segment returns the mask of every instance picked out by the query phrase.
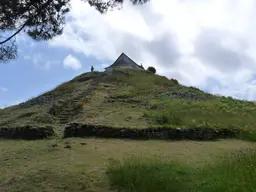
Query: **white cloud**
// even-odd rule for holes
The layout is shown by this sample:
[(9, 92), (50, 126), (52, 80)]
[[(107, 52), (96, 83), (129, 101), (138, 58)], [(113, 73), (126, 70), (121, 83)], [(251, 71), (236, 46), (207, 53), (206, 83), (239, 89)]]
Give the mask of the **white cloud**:
[[(103, 64), (114, 60), (121, 52), (125, 52), (136, 61), (146, 67), (152, 65), (156, 67), (158, 74), (165, 75), (170, 78), (176, 78), (185, 85), (191, 85), (206, 89), (210, 92), (218, 93), (246, 99), (256, 99), (256, 89), (252, 78), (255, 77), (256, 69), (256, 38), (255, 34), (256, 30), (255, 20), (256, 12), (256, 2), (253, 0), (207, 0), (209, 1), (201, 0), (152, 0), (143, 6), (132, 6), (129, 1), (125, 1), (124, 9), (120, 11), (116, 10), (105, 15), (101, 15), (87, 4), (77, 0), (71, 0), (72, 10), (70, 14), (71, 20), (68, 22), (63, 34), (49, 42), (50, 46), (65, 47), (92, 57), (99, 59)], [(217, 81), (217, 85), (212, 83)]]
[(67, 55), (69, 56), (66, 56), (63, 62), (64, 68), (68, 69), (69, 68), (73, 69), (74, 70), (79, 70), (82, 66), (79, 60), (75, 57), (71, 55)]
[(28, 60), (32, 62), (35, 67), (40, 69), (43, 70), (47, 71), (48, 70), (54, 65), (56, 65), (60, 63), (60, 61), (54, 60), (46, 60), (45, 55), (44, 55), (40, 53), (35, 53), (32, 55), (26, 55), (22, 58), (24, 58), (24, 60)]
[(8, 90), (8, 89), (4, 87), (0, 87), (0, 92), (7, 92)]
[(31, 56), (27, 55), (26, 54), (23, 58), (25, 59), (23, 60), (31, 60)]
[(105, 68), (109, 66), (109, 63), (103, 63), (99, 65), (103, 68)]
[(60, 64), (60, 61), (54, 60), (50, 60), (45, 62), (44, 61), (43, 68), (44, 70), (48, 70), (54, 65)]
[(37, 53), (33, 54), (31, 58), (34, 65), (39, 66), (43, 61), (44, 63), (44, 61), (43, 57), (41, 53)]

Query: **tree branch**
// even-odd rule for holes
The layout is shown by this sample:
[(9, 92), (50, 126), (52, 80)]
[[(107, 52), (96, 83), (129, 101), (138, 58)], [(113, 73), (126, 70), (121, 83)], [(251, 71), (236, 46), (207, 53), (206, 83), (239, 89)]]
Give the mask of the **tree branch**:
[(15, 36), (21, 31), (25, 28), (29, 20), (23, 24), (19, 30), (18, 30), (12, 35), (5, 40), (1, 42), (0, 41), (0, 45), (5, 43), (9, 41), (10, 40)]
[[(5, 40), (1, 42), (0, 41), (0, 45), (5, 43), (12, 39), (12, 38), (22, 31), (30, 21), (32, 17), (30, 18), (23, 24), (19, 30), (18, 30), (12, 35)], [(33, 17), (37, 17), (43, 9), (47, 8), (47, 7), (51, 2), (51, 0), (48, 0), (42, 7), (37, 10), (37, 14)]]

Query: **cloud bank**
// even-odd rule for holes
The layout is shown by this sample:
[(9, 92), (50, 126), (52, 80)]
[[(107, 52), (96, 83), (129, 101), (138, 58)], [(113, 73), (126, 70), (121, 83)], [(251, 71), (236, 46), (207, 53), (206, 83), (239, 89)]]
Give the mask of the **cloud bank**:
[[(252, 100), (256, 99), (256, 89), (255, 84), (256, 70), (256, 38), (255, 34), (256, 30), (255, 20), (256, 12), (256, 2), (252, 0), (208, 0), (210, 1), (196, 0), (192, 1), (186, 0), (152, 0), (143, 6), (132, 6), (129, 1), (125, 1), (124, 8), (120, 11), (116, 10), (102, 15), (85, 3), (78, 0), (71, 0), (72, 9), (69, 15), (68, 22), (63, 34), (48, 43), (50, 46), (71, 49), (78, 53), (82, 53), (86, 56), (95, 57), (103, 63), (112, 62), (122, 52), (124, 52), (140, 64), (142, 63), (144, 67), (152, 66), (156, 67), (157, 73), (172, 78), (178, 79), (180, 83), (191, 86), (195, 86), (214, 94), (229, 95), (238, 98)], [(71, 56), (67, 56), (64, 61), (64, 66), (69, 67), (75, 70), (81, 67), (81, 63)]]

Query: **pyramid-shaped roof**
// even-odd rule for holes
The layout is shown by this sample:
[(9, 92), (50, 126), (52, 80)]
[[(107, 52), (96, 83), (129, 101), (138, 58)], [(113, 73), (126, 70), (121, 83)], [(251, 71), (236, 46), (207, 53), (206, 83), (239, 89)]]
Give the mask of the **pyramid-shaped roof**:
[(105, 68), (105, 69), (115, 67), (122, 66), (120, 65), (125, 66), (125, 65), (129, 66), (132, 66), (136, 68), (140, 68), (144, 69), (143, 67), (139, 65), (135, 62), (129, 57), (126, 54), (122, 53), (113, 64)]

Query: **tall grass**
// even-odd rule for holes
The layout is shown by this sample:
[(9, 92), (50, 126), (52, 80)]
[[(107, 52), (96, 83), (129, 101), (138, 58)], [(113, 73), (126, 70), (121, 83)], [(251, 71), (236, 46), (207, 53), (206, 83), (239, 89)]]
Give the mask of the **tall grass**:
[(186, 166), (180, 163), (174, 162), (169, 163), (161, 160), (147, 160), (131, 159), (110, 165), (108, 169), (108, 174), (112, 185), (125, 192), (201, 192), (251, 192), (256, 191), (256, 151), (245, 151), (243, 152), (236, 152), (235, 154), (229, 155), (223, 159), (217, 162), (198, 169)]
[(202, 170), (199, 173), (195, 183), (195, 188), (191, 191), (196, 191), (205, 192), (203, 191), (212, 192), (223, 192), (221, 191), (230, 192), (251, 192), (256, 191), (256, 151), (248, 151), (240, 152), (242, 151), (227, 157), (216, 165), (210, 167), (206, 167)]
[(163, 192), (172, 190), (173, 191), (179, 191), (185, 187), (184, 182), (185, 184), (187, 180), (190, 175), (189, 171), (190, 172), (189, 168), (174, 163), (170, 164), (163, 161), (148, 160), (134, 159), (130, 159), (123, 162), (117, 163), (110, 165), (108, 170), (108, 174), (113, 185), (126, 192), (158, 192)]

